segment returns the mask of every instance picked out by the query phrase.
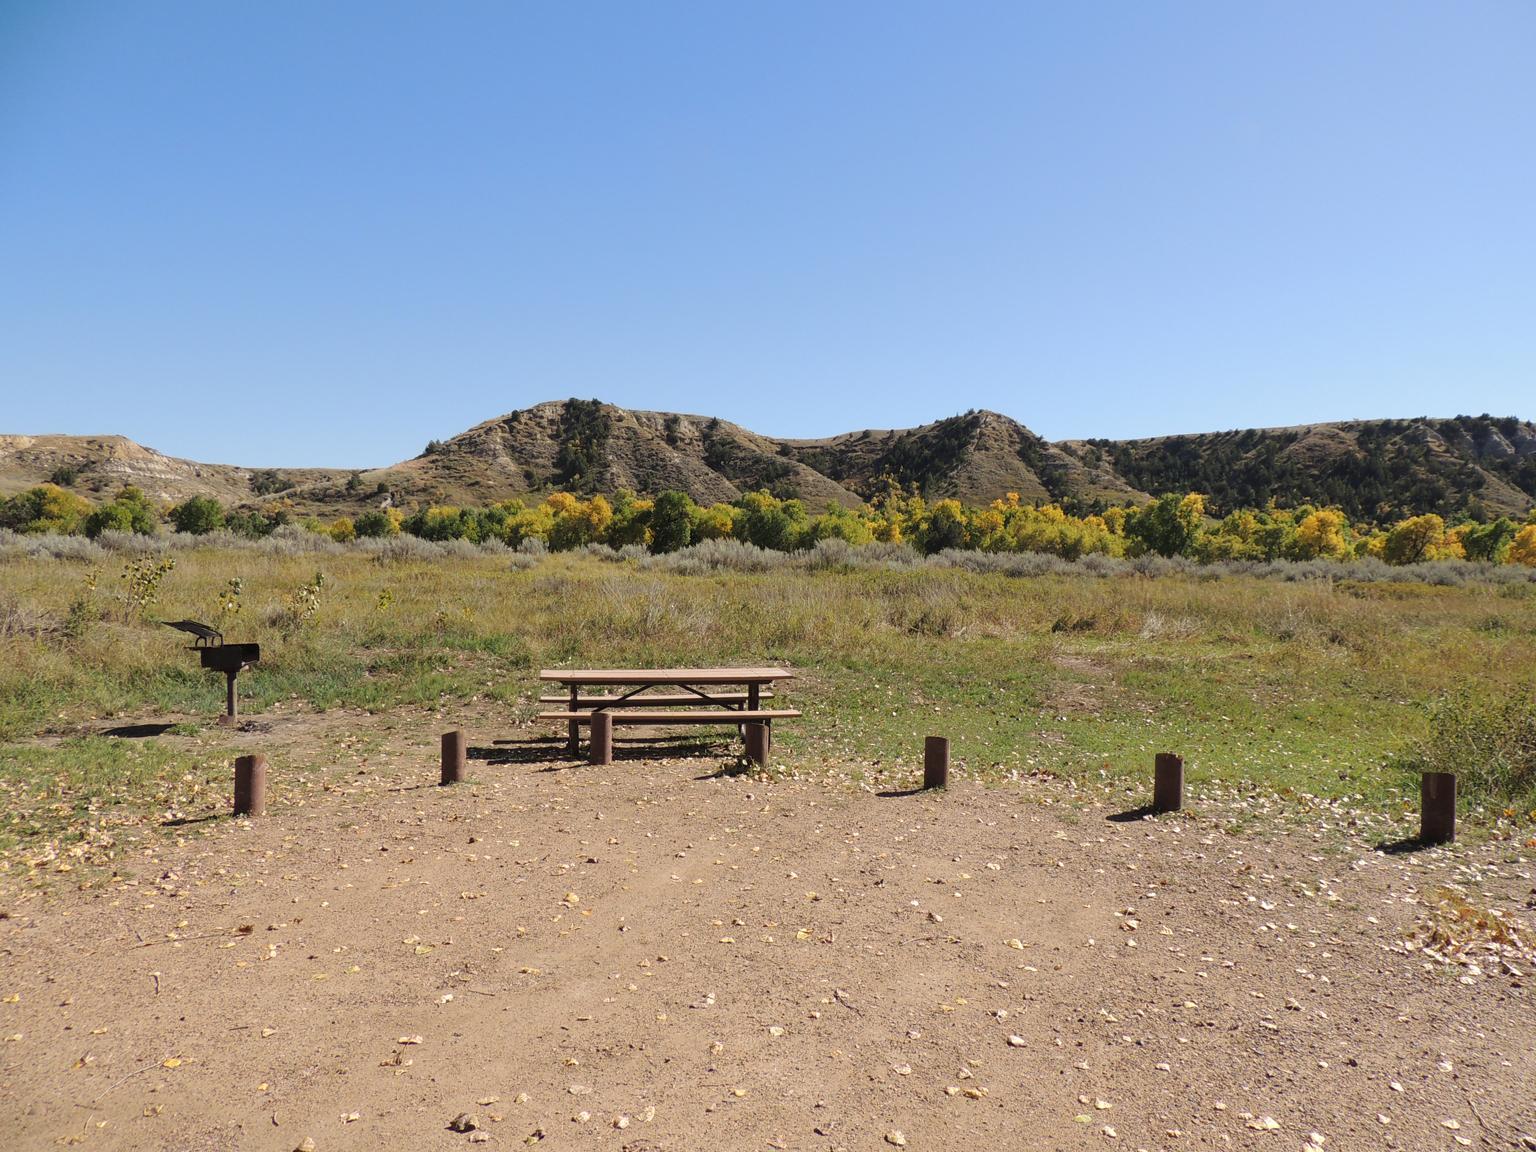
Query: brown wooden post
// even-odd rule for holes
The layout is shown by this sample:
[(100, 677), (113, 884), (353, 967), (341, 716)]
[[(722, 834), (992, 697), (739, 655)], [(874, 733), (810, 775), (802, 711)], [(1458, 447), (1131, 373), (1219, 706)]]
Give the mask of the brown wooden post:
[(1450, 772), (1424, 772), (1421, 778), (1421, 825), (1420, 842), (1426, 844), (1435, 844), (1451, 842), (1455, 840), (1456, 794), (1457, 790), (1455, 774)]
[(465, 778), (467, 753), (466, 735), (460, 730), (454, 730), (441, 735), (441, 767), (440, 786), (446, 786), (462, 782)]
[(1154, 776), (1154, 791), (1152, 809), (1156, 812), (1169, 812), (1181, 810), (1183, 802), (1183, 760), (1181, 756), (1170, 753), (1159, 753), (1155, 755)]
[(235, 764), (233, 815), (258, 817), (265, 815), (266, 759), (261, 753), (237, 757)]
[(937, 736), (925, 737), (924, 750), (924, 777), (923, 788), (926, 790), (946, 787), (949, 764), (950, 742), (948, 738)]
[(747, 760), (759, 766), (766, 766), (771, 750), (771, 730), (767, 722), (755, 721), (745, 724), (745, 749)]
[(589, 734), (589, 750), (588, 763), (594, 765), (610, 765), (613, 761), (613, 714), (605, 710), (599, 709), (592, 712)]

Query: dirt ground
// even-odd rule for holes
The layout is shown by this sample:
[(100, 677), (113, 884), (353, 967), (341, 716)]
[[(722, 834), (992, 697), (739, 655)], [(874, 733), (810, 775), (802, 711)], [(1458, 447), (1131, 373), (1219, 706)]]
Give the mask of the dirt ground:
[[(547, 744), (477, 747), (469, 785), (433, 787), (435, 747), (405, 738), (356, 776), (260, 820), (193, 823), (124, 864), (119, 880), (42, 895), (9, 893), (0, 925), (0, 1145), (14, 1150), (63, 1146), (146, 1149), (449, 1149), (473, 1143), (656, 1152), (729, 1149), (1428, 1149), (1536, 1147), (1536, 1013), (1530, 968), (1478, 945), (1477, 928), (1536, 920), (1533, 852), (1504, 842), (1400, 854), (1377, 852), (1341, 818), (1325, 833), (1291, 821), (1234, 823), (1209, 810), (1140, 820), (1047, 782), (957, 783), (944, 794), (871, 794), (838, 783), (717, 774), (720, 757), (665, 757), (643, 744), (609, 768), (550, 758)], [(1429, 931), (1448, 916), (1462, 949)]]

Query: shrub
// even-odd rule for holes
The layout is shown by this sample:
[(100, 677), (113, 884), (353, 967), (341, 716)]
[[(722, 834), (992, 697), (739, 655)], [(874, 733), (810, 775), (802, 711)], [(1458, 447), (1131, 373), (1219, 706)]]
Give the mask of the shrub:
[(387, 511), (379, 509), (372, 509), (361, 513), (353, 520), (354, 535), (359, 538), (384, 538), (398, 535), (400, 530), (398, 522)]
[(157, 519), (143, 492), (132, 485), (122, 488), (112, 502), (97, 509), (85, 518), (83, 526), (86, 535), (94, 539), (108, 532), (122, 532), (151, 536), (157, 532)]
[(1466, 684), (1445, 696), (1430, 716), (1430, 733), (1397, 760), (1400, 767), (1411, 772), (1440, 771), (1457, 773), (1459, 789), (1469, 796), (1503, 802), (1529, 802), (1536, 798), (1536, 683), (1527, 683), (1499, 696), (1478, 695)]
[(125, 587), (124, 597), (130, 609), (140, 615), (145, 614), (158, 599), (160, 583), (175, 568), (176, 562), (174, 556), (156, 560), (151, 554), (144, 554), (126, 563), (121, 574)]
[(65, 535), (79, 532), (91, 510), (90, 504), (77, 494), (65, 491), (56, 484), (50, 483), (32, 488), (0, 503), (0, 526), (26, 534), (51, 533)]
[(270, 495), (289, 490), (295, 487), (294, 481), (285, 478), (272, 469), (261, 469), (252, 473), (249, 482), (252, 491), (258, 495)]
[(205, 535), (225, 526), (225, 514), (218, 500), (205, 496), (195, 496), (172, 508), (169, 515), (176, 531), (194, 535)]
[(284, 635), (290, 637), (296, 634), (312, 622), (319, 611), (322, 595), (327, 583), (323, 572), (317, 571), (312, 579), (294, 590), (281, 609), (277, 612), (273, 621)]
[(261, 551), (271, 555), (284, 556), (308, 555), (319, 553), (336, 554), (342, 548), (324, 534), (312, 532), (297, 524), (289, 524), (278, 527), (267, 537), (260, 542)]

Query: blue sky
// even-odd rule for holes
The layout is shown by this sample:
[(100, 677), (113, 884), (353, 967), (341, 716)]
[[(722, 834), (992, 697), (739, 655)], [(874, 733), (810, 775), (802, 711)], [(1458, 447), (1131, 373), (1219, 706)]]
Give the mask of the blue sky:
[(1146, 435), (1333, 419), (1491, 412), (1536, 417), (1536, 5), (1528, 3), (786, 3), (139, 3), (0, 0), (0, 432), (120, 432), (174, 455), (239, 464), (385, 466), (486, 418), (542, 400), (594, 396), (625, 406), (715, 414), (772, 435), (914, 425), (974, 407), (1004, 411), (1049, 438)]

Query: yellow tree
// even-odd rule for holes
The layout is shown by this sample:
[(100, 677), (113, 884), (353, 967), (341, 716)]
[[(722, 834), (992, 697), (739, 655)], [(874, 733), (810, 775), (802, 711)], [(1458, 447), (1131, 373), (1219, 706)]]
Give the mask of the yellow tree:
[(1347, 522), (1343, 512), (1331, 508), (1314, 511), (1303, 518), (1296, 528), (1295, 539), (1296, 556), (1301, 559), (1323, 558), (1330, 559), (1341, 559), (1347, 555), (1349, 548), (1344, 531)]
[(1381, 557), (1389, 564), (1400, 565), (1410, 564), (1433, 558), (1432, 551), (1445, 537), (1445, 526), (1442, 518), (1435, 514), (1427, 514), (1402, 521), (1392, 527), (1386, 536)]
[(1536, 567), (1536, 522), (1521, 528), (1512, 541), (1509, 552), (1509, 562)]

